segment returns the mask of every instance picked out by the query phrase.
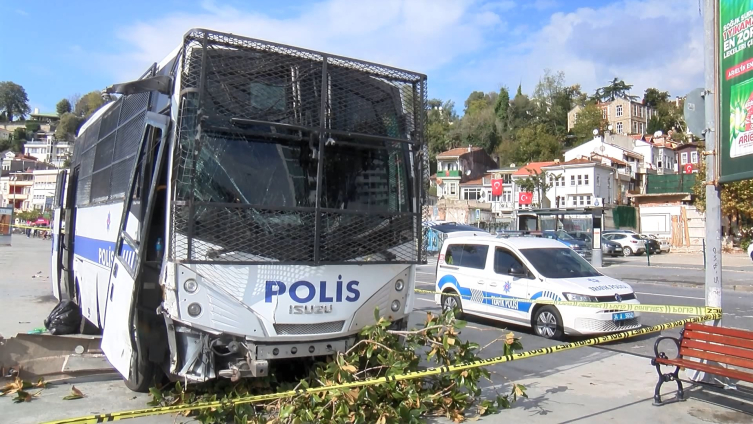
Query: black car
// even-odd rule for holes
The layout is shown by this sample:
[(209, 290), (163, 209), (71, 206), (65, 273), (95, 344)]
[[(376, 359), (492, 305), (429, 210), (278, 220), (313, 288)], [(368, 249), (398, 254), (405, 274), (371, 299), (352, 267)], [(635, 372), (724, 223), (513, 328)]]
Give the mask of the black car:
[(661, 252), (661, 246), (658, 240), (650, 238), (643, 236), (641, 236), (642, 241), (647, 242), (648, 242), (648, 250), (649, 254), (653, 255), (654, 254), (660, 254)]

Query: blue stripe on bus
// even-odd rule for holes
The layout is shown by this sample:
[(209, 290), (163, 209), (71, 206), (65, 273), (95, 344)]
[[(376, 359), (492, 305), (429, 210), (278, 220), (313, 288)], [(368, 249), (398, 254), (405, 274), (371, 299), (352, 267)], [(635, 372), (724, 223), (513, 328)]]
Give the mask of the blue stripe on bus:
[[(113, 242), (75, 235), (74, 254), (78, 255), (97, 264), (110, 268), (113, 262), (115, 253), (115, 243)], [(126, 243), (123, 243), (123, 250), (122, 255), (125, 263), (133, 270), (136, 255), (134, 250)]]

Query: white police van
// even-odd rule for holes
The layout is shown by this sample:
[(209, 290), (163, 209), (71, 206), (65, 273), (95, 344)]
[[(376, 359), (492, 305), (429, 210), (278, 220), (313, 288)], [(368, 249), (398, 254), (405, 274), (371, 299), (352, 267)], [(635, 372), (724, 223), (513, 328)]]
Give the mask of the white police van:
[(479, 236), (449, 238), (444, 244), (438, 257), (435, 301), (445, 310), (457, 307), (464, 313), (531, 327), (543, 338), (561, 339), (565, 334), (592, 334), (616, 332), (640, 328), (639, 313), (630, 311), (606, 310), (587, 307), (546, 305), (527, 302), (518, 299), (546, 299), (558, 301), (639, 303), (630, 285), (601, 274), (570, 248), (555, 240), (528, 237), (498, 238)]

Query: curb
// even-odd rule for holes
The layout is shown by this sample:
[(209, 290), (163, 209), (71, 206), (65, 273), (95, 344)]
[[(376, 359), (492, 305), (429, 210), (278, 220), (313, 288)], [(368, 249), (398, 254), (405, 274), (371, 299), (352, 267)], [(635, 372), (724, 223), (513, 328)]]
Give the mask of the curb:
[[(688, 283), (668, 281), (646, 280), (624, 279), (617, 279), (630, 284), (645, 284), (669, 286), (675, 287), (696, 288), (703, 288), (706, 283)], [(736, 285), (724, 286), (723, 284), (723, 290), (745, 292), (753, 292), (753, 285)]]

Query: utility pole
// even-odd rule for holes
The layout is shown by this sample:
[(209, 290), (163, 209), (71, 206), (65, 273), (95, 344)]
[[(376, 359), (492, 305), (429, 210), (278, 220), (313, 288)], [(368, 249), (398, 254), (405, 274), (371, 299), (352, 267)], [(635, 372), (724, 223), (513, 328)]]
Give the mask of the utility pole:
[[(717, 36), (718, 32), (717, 21), (719, 0), (704, 0), (704, 68), (705, 72), (704, 93), (704, 100), (706, 124), (704, 131), (705, 147), (706, 180), (705, 191), (706, 196), (705, 249), (704, 253), (706, 266), (705, 273), (705, 296), (706, 306), (721, 308), (722, 304), (722, 262), (721, 229), (721, 209), (720, 188), (717, 181), (717, 160), (719, 153), (719, 134), (717, 130), (717, 106), (719, 102), (719, 97), (717, 80), (718, 74)], [(717, 326), (721, 324), (721, 319), (712, 323)]]

